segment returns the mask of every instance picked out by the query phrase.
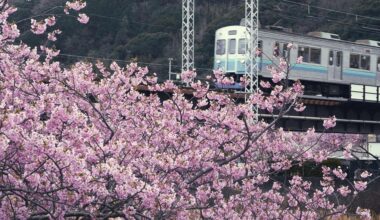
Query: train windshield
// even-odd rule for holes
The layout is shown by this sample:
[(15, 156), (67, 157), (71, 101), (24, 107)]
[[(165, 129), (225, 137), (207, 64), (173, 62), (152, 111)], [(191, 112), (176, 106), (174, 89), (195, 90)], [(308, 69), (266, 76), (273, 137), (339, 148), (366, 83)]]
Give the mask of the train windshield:
[(228, 51), (229, 49), (229, 54), (235, 54), (236, 52), (236, 39), (229, 39), (229, 42), (228, 49), (229, 47)]
[(226, 40), (217, 40), (216, 45), (216, 54), (219, 55), (224, 55), (226, 51)]
[(238, 52), (240, 54), (244, 54), (246, 53), (247, 41), (245, 38), (241, 38), (243, 39), (239, 39)]

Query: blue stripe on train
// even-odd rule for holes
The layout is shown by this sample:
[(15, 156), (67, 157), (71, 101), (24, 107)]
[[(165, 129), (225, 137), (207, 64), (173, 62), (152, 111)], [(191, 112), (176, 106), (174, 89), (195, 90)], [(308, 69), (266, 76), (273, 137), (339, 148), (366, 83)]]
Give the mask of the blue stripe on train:
[(318, 66), (306, 64), (295, 64), (293, 67), (294, 70), (306, 71), (310, 72), (314, 72), (323, 74), (327, 74), (327, 68), (322, 66)]
[[(302, 64), (297, 64), (293, 65), (293, 70), (305, 71), (310, 72), (314, 72), (322, 74), (327, 74), (328, 70), (327, 68), (323, 66), (318, 66), (304, 63)], [(239, 74), (245, 72), (245, 64), (240, 62), (238, 62), (235, 60), (229, 60), (227, 64), (227, 71), (230, 72), (235, 70), (235, 64), (237, 64), (236, 68), (236, 72)], [(259, 65), (259, 69), (263, 70), (267, 66), (272, 64), (272, 61), (265, 59), (261, 61), (258, 60)], [(223, 67), (225, 66), (225, 62), (224, 60), (217, 64), (215, 63), (214, 67)], [(365, 72), (362, 72), (358, 74), (365, 74)], [(356, 74), (351, 72), (347, 74)]]
[(375, 78), (376, 78), (376, 73), (367, 71), (363, 71), (350, 69), (344, 69), (343, 71), (343, 75), (351, 76), (356, 77)]

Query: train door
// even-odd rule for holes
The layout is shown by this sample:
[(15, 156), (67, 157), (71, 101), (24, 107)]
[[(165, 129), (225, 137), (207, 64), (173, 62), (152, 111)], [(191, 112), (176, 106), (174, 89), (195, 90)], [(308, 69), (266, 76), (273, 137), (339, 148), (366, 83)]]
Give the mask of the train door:
[(376, 73), (377, 77), (377, 85), (379, 85), (380, 83), (380, 56), (377, 57), (376, 69), (377, 75)]
[(334, 80), (342, 80), (342, 65), (343, 55), (342, 51), (332, 50), (329, 51), (328, 61), (329, 79)]
[(229, 40), (228, 38), (227, 53), (227, 70), (226, 72), (232, 73), (236, 72), (236, 49), (237, 43), (235, 38), (230, 38)]

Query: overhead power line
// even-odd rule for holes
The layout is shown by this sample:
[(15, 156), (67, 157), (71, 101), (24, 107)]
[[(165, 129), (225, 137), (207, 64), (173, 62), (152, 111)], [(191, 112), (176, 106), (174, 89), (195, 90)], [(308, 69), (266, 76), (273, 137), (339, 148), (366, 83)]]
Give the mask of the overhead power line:
[[(180, 31), (180, 28), (173, 28), (167, 25), (153, 24), (147, 23), (128, 18), (129, 19), (125, 19), (118, 17), (108, 16), (95, 13), (87, 13), (90, 17), (94, 17), (112, 20), (121, 22), (126, 21), (130, 23), (140, 24), (148, 26), (157, 27), (179, 31)], [(62, 13), (54, 13), (50, 11), (52, 11), (59, 8), (64, 8), (61, 6), (56, 6), (54, 7), (49, 9), (36, 14), (36, 15), (17, 21), (18, 23), (29, 20), (31, 18), (47, 16), (53, 15), (71, 17), (76, 19), (77, 17), (75, 16)], [(21, 8), (24, 9), (31, 10), (31, 8)]]
[[(98, 60), (107, 61), (111, 61), (127, 63), (131, 63), (133, 62), (144, 65), (158, 66), (162, 66), (169, 67), (169, 65), (167, 64), (155, 63), (147, 62), (143, 62), (132, 60), (123, 60), (110, 58), (98, 57), (88, 56), (71, 54), (63, 53), (62, 53), (57, 56), (64, 57), (76, 58), (85, 59)], [(211, 71), (214, 69), (206, 68), (197, 68), (195, 69), (202, 70), (207, 70)], [(172, 65), (172, 67), (176, 67), (181, 68), (181, 66), (179, 65)]]
[[(304, 13), (303, 15), (299, 16), (292, 16), (279, 9), (274, 7), (273, 9), (280, 17), (294, 21), (300, 21), (301, 17), (303, 19), (310, 19), (322, 22), (326, 22), (333, 23), (341, 25), (350, 26), (351, 30), (351, 31), (359, 33), (380, 35), (380, 25), (369, 24), (357, 22), (354, 23), (346, 22), (336, 19), (329, 17), (324, 17), (324, 18), (312, 15), (313, 14)], [(357, 26), (354, 25), (356, 24)]]
[[(336, 24), (348, 25), (352, 26), (353, 24), (354, 23), (345, 22), (329, 17), (321, 17), (315, 16), (311, 14), (306, 13), (302, 14), (297, 14), (302, 16), (295, 17), (298, 15), (296, 14), (292, 14), (292, 16), (288, 14), (281, 10), (274, 8), (273, 11), (277, 12), (281, 17), (282, 15), (289, 18), (298, 19), (297, 21), (299, 21), (300, 18), (308, 18), (316, 20), (331, 22), (338, 23)], [(355, 22), (355, 24), (360, 25), (367, 25), (371, 26), (378, 27), (380, 28), (380, 25), (372, 25), (368, 24), (360, 23)]]
[(142, 24), (149, 26), (164, 27), (166, 28), (164, 29), (170, 29), (179, 31), (181, 29), (179, 28), (175, 28), (169, 27), (166, 25), (152, 24), (144, 22), (137, 21), (132, 19), (128, 19), (128, 20), (118, 17), (107, 16), (94, 13), (88, 13), (89, 16), (108, 19), (120, 21), (127, 21), (131, 23)]
[(357, 19), (362, 18), (370, 20), (379, 21), (380, 21), (380, 18), (373, 17), (369, 16), (362, 15), (349, 12), (332, 9), (316, 6), (311, 5), (309, 4), (297, 2), (292, 1), (288, 0), (282, 0), (282, 1), (287, 3), (299, 5), (304, 6), (308, 8), (313, 8), (330, 12), (332, 12), (345, 15), (354, 17)]

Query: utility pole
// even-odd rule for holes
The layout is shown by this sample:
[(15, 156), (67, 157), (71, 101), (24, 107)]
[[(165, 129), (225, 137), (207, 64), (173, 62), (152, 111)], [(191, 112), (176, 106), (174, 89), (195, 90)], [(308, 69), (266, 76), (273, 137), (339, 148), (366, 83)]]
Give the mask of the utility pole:
[(182, 0), (182, 72), (189, 70), (194, 70), (194, 10), (195, 12), (194, 7), (195, 7), (194, 2), (196, 0)]
[[(248, 81), (249, 86), (246, 86), (245, 90), (246, 96), (247, 101), (248, 96), (258, 91), (258, 73), (259, 71), (258, 64), (256, 61), (256, 52), (258, 48), (259, 35), (258, 31), (259, 25), (259, 0), (245, 0), (245, 23), (247, 44), (245, 68), (245, 77)], [(257, 121), (258, 108), (256, 105), (251, 106), (256, 114), (256, 119)]]
[(172, 64), (173, 58), (168, 58), (169, 62), (169, 80), (171, 80), (172, 70)]

